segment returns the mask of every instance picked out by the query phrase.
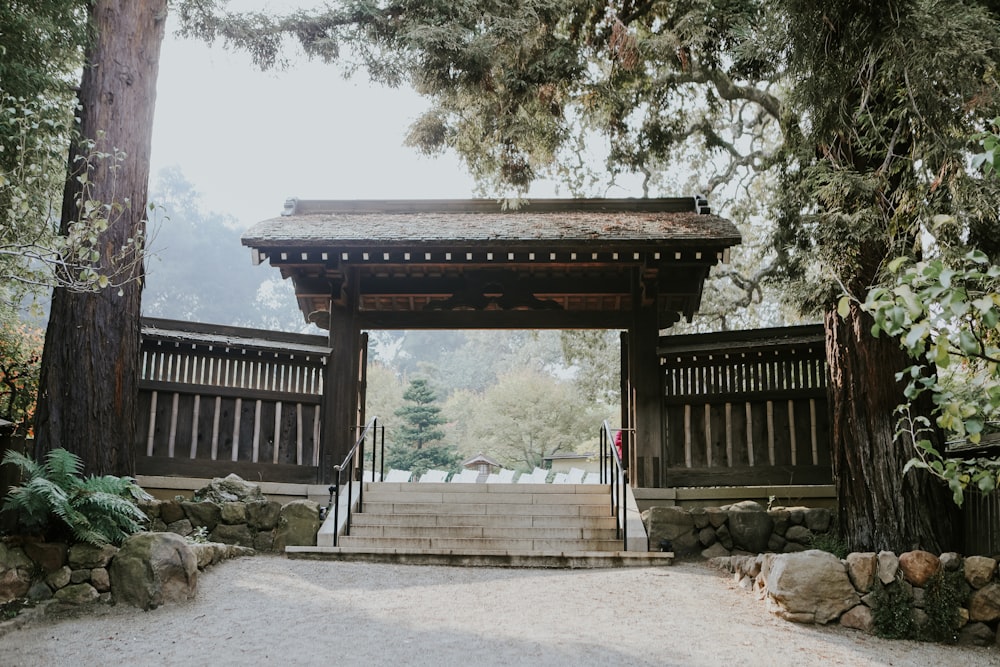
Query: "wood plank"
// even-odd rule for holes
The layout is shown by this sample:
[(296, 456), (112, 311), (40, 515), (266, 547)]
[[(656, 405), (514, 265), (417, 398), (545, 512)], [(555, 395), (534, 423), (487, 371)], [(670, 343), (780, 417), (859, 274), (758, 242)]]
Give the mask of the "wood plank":
[(752, 467), (675, 468), (669, 469), (666, 480), (666, 487), (748, 486), (784, 485), (791, 484), (832, 484), (832, 472), (830, 466), (756, 466)]
[(222, 400), (221, 396), (216, 395), (215, 400), (212, 431), (211, 442), (211, 460), (218, 460), (220, 423), (222, 409)]
[(280, 464), (255, 464), (247, 462), (213, 461), (198, 459), (137, 456), (136, 465), (137, 474), (144, 475), (209, 478), (224, 477), (232, 472), (247, 480), (255, 482), (261, 481), (312, 484), (318, 483), (318, 469), (314, 466), (299, 466)]
[(150, 407), (148, 413), (148, 426), (146, 452), (146, 456), (152, 456), (154, 451), (154, 441), (156, 428), (157, 412), (157, 404), (158, 392), (154, 391), (150, 393)]
[(195, 395), (193, 411), (191, 423), (191, 433), (189, 454), (189, 458), (193, 459), (197, 458), (198, 448), (198, 443), (201, 395)]

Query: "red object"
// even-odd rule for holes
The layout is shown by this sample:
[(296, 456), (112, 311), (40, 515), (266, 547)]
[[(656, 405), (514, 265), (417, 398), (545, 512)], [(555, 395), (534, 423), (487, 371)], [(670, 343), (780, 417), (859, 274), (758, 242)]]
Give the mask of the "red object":
[(614, 444), (617, 450), (620, 459), (622, 456), (622, 431), (618, 430), (614, 437)]

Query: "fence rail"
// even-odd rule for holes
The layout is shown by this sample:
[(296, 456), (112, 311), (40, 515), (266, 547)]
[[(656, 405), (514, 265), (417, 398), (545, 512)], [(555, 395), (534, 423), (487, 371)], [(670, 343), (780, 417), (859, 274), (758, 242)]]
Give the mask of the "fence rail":
[(718, 486), (831, 483), (831, 476), (826, 389), (827, 381), (823, 329), (820, 325), (774, 329), (661, 337), (659, 351), (662, 366), (665, 431), (663, 486)]
[(163, 474), (205, 476), (235, 472), (246, 478), (276, 481), (316, 482), (318, 469), (324, 365), (329, 351), (324, 337), (144, 318), (140, 372), (139, 419), (136, 448), (137, 471), (141, 474)]

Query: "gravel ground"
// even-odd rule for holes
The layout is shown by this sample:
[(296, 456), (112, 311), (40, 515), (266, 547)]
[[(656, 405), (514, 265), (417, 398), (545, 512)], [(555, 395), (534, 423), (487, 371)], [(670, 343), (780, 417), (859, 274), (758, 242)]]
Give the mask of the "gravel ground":
[(753, 595), (737, 588), (728, 576), (700, 563), (684, 563), (656, 569), (549, 570), (390, 565), (291, 560), (272, 555), (225, 562), (202, 574), (196, 599), (146, 612), (119, 606), (69, 618), (38, 618), (0, 638), (0, 664), (13, 666), (94, 665), (435, 665), (673, 665), (696, 666), (791, 665), (1000, 665), (1000, 649), (969, 648), (877, 639), (853, 630), (791, 624), (771, 616)]

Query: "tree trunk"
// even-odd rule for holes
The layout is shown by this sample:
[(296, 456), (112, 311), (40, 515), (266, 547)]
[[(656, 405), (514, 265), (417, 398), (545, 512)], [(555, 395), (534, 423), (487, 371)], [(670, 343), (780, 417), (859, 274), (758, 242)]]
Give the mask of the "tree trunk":
[[(77, 293), (58, 288), (54, 291), (43, 356), (36, 426), (38, 455), (60, 446), (81, 456), (87, 473), (133, 475), (140, 332), (139, 326), (143, 266), (135, 264), (120, 291), (116, 287), (98, 292)], [(88, 175), (93, 187), (90, 198), (103, 203), (118, 202), (126, 205), (121, 222), (112, 225), (99, 237), (100, 266), (107, 272), (112, 258), (129, 240), (144, 232), (152, 125), (160, 48), (164, 34), (168, 0), (94, 0), (88, 8), (95, 37), (87, 52), (79, 93), (81, 136), (97, 142), (96, 150), (107, 152), (123, 151), (126, 157), (117, 166), (105, 159)], [(70, 177), (63, 201), (63, 232), (78, 215), (79, 181)], [(71, 168), (80, 149), (77, 145), (71, 149)]]
[(947, 487), (922, 471), (912, 470), (903, 476), (904, 465), (915, 453), (910, 442), (894, 439), (897, 417), (894, 409), (904, 401), (902, 383), (895, 381), (895, 374), (911, 363), (895, 339), (885, 336), (876, 338), (870, 333), (873, 320), (854, 303), (847, 317), (842, 319), (835, 310), (827, 310), (825, 317), (827, 360), (830, 371), (831, 434), (834, 481), (837, 489), (840, 527), (852, 551), (890, 550), (898, 554), (917, 548), (939, 553), (957, 548), (958, 528), (957, 511)]

